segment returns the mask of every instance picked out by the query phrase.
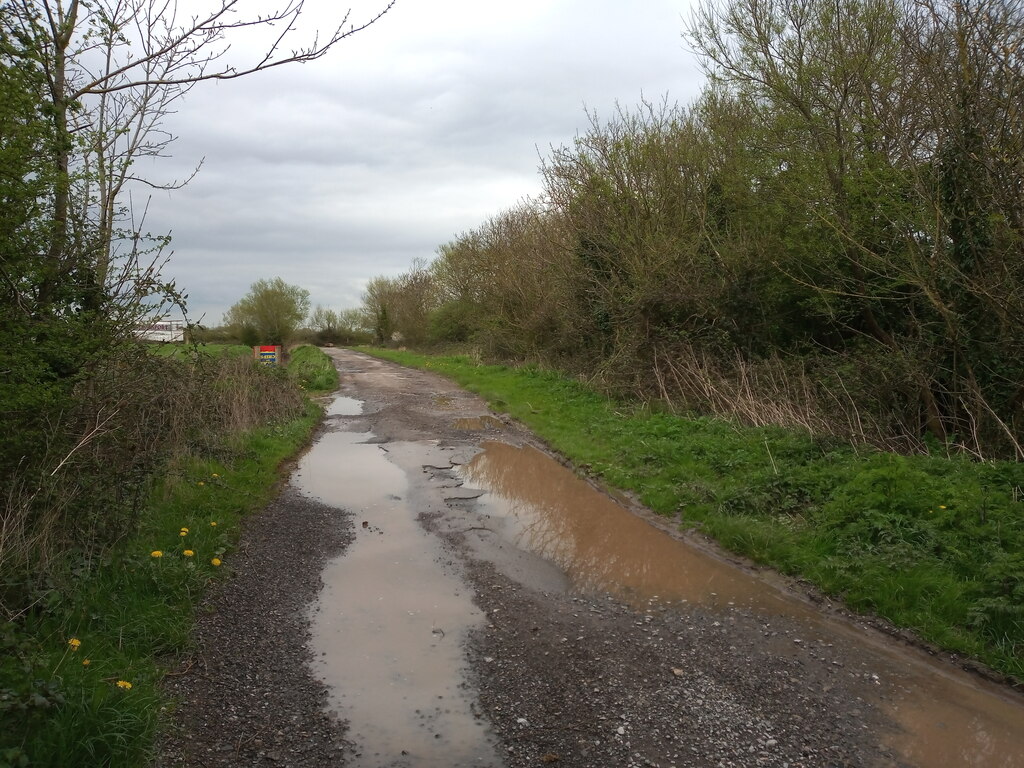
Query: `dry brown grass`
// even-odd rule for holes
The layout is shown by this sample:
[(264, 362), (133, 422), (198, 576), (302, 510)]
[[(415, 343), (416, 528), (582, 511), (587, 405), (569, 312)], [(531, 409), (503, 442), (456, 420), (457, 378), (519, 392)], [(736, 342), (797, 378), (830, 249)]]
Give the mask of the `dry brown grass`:
[(227, 438), (256, 427), (294, 418), (302, 413), (305, 399), (282, 372), (261, 368), (246, 358), (199, 357), (189, 362), (155, 357), (132, 345), (114, 352), (94, 368), (74, 391), (73, 406), (48, 425), (46, 449), (38, 466), (19, 466), (0, 501), (0, 610), (8, 619), (23, 608), (52, 565), (72, 552), (88, 566), (106, 547), (134, 528), (153, 476), (177, 457), (217, 455), (228, 450)]
[(890, 450), (911, 452), (924, 450), (923, 444), (910, 438), (905, 430), (897, 427), (897, 414), (888, 419), (880, 418), (877, 412), (863, 409), (847, 388), (840, 371), (833, 369), (811, 371), (807, 360), (798, 358), (786, 359), (776, 356), (752, 362), (737, 354), (731, 361), (722, 361), (690, 345), (675, 346), (671, 352), (655, 351), (651, 367), (657, 395), (671, 410), (685, 410), (728, 418), (749, 426), (781, 426), (799, 429), (816, 436), (829, 436)]

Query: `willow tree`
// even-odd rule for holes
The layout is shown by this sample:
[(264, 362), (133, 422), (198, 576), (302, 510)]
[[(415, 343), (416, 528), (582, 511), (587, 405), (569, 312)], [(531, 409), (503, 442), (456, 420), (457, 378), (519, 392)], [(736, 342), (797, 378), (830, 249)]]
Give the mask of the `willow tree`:
[(303, 288), (286, 283), (279, 276), (271, 280), (261, 279), (253, 283), (248, 294), (230, 308), (224, 318), (224, 325), (228, 326), (247, 343), (284, 345), (291, 341), (308, 316), (310, 308), (309, 292)]

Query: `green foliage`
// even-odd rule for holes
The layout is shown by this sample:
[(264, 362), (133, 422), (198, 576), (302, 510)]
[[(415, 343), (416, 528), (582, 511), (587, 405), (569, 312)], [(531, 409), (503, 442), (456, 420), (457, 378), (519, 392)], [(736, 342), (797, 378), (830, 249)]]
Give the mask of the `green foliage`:
[(244, 324), (237, 329), (236, 335), (242, 345), (252, 348), (263, 343), (264, 338), (270, 338), (269, 334), (262, 334), (254, 325)]
[(309, 292), (300, 287), (287, 284), (280, 277), (269, 280), (261, 279), (253, 283), (248, 294), (229, 309), (225, 316), (225, 324), (234, 328), (242, 343), (251, 346), (259, 344), (286, 345), (294, 336), (310, 312)]
[(1024, 257), (1024, 224), (1020, 203), (1024, 149), (1024, 64), (1018, 44), (1024, 21), (1021, 3), (878, 0), (727, 0), (702, 4), (684, 31), (708, 74), (708, 86), (690, 106), (644, 103), (598, 122), (542, 160), (543, 198), (499, 214), (441, 246), (430, 268), (371, 281), (366, 310), (375, 318), (378, 342), (423, 343), (424, 307), (431, 320), (428, 340), (469, 344), (492, 359), (553, 365), (601, 383), (608, 391), (740, 420), (751, 425), (779, 424), (899, 451), (963, 451), (977, 457), (1024, 459)]
[(318, 348), (306, 344), (293, 350), (290, 354), (290, 360), (288, 364), (288, 373), (302, 388), (315, 392), (331, 392), (338, 388), (339, 380), (338, 372), (331, 359)]
[[(151, 488), (135, 527), (98, 559), (87, 560), (77, 553), (64, 559), (38, 590), (36, 602), (14, 620), (0, 625), (0, 755), (0, 765), (88, 765), (137, 766), (147, 761), (164, 701), (159, 689), (163, 660), (188, 650), (193, 613), (206, 586), (230, 574), (232, 551), (243, 515), (264, 505), (278, 479), (276, 468), (306, 441), (321, 412), (309, 402), (300, 416), (238, 435), (219, 451), (221, 458), (178, 457)], [(81, 644), (75, 649), (68, 644), (73, 638)], [(120, 688), (118, 680), (132, 685)]]
[(432, 343), (463, 343), (469, 341), (477, 324), (477, 315), (479, 311), (473, 303), (466, 301), (455, 301), (441, 306), (430, 314), (429, 323), (428, 340)]
[(722, 420), (679, 416), (604, 397), (579, 382), (549, 370), (479, 364), (467, 357), (429, 357), (408, 352), (369, 350), (382, 357), (447, 375), (528, 426), (579, 468), (617, 488), (635, 493), (649, 508), (700, 529), (730, 549), (785, 572), (808, 579), (858, 610), (876, 613), (947, 648), (973, 656), (1008, 674), (1024, 678), (1024, 617), (1020, 608), (1024, 589), (1024, 464), (1009, 462), (978, 463), (962, 457), (908, 456), (863, 449), (775, 428), (746, 428)]
[[(46, 120), (41, 95), (44, 81), (41, 69), (4, 26), (0, 24), (0, 261), (6, 273), (18, 276), (29, 267), (30, 254), (39, 251), (45, 241), (45, 223), (36, 215), (39, 203), (51, 189), (53, 174), (46, 166), (44, 159), (52, 141), (52, 129)], [(4, 295), (9, 297), (9, 287), (4, 287)]]

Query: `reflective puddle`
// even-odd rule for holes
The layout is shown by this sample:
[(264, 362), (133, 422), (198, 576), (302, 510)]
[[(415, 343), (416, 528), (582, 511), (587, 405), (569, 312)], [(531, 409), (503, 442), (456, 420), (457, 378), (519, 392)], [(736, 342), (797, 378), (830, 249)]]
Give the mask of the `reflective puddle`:
[(918, 662), (906, 667), (897, 666), (904, 660), (894, 656), (891, 668), (900, 688), (890, 709), (904, 731), (889, 743), (911, 764), (927, 768), (958, 766), (974, 768), (1022, 768), (1024, 764), (1024, 707), (1019, 700), (1008, 697), (995, 686), (981, 684), (964, 673)]
[(651, 600), (696, 602), (709, 607), (741, 606), (767, 616), (787, 615), (807, 624), (808, 636), (858, 643), (886, 684), (884, 704), (903, 731), (887, 744), (916, 767), (1024, 768), (1024, 703), (1001, 688), (929, 659), (925, 654), (887, 644), (838, 621), (831, 620), (755, 576), (735, 568), (661, 532), (596, 490), (539, 450), (492, 442), (459, 472), (468, 485), (488, 491), (476, 502), (487, 528), (508, 541), (554, 562), (566, 573), (574, 589), (583, 592), (607, 592), (639, 606)]
[(363, 414), (363, 405), (362, 401), (352, 398), (342, 396), (338, 396), (331, 402), (326, 411), (326, 416), (351, 416)]
[(313, 648), (318, 659), (317, 671), (332, 691), (332, 703), (350, 726), (349, 738), (357, 745), (357, 755), (345, 764), (366, 768), (401, 766), (445, 767), (499, 765), (488, 729), (473, 711), (473, 700), (465, 684), (462, 644), (466, 632), (483, 618), (461, 581), (443, 567), (444, 556), (436, 540), (422, 529), (404, 498), (407, 487), (406, 474), (391, 462), (370, 433), (326, 432), (303, 458), (291, 481), (301, 493), (355, 514), (355, 539), (343, 556), (331, 561), (322, 576), (325, 584), (312, 615)]
[(607, 592), (640, 608), (654, 597), (666, 602), (686, 601), (712, 605), (739, 605), (770, 615), (811, 615), (813, 611), (798, 600), (659, 530), (631, 513), (543, 453), (530, 447), (517, 447), (499, 442), (488, 442), (483, 450), (459, 471), (467, 485), (489, 491), (478, 500), (477, 510), (487, 518), (488, 528), (515, 545), (553, 562), (566, 573), (573, 588), (582, 592)]

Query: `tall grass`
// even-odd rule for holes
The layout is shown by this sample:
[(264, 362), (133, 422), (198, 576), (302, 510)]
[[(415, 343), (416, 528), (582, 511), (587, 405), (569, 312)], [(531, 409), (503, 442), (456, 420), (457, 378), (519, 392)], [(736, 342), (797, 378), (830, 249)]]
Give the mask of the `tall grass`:
[(144, 354), (134, 360), (139, 367), (98, 371), (76, 394), (81, 413), (110, 415), (91, 439), (79, 441), (78, 449), (34, 495), (8, 494), (5, 521), (21, 520), (21, 525), (3, 528), (5, 605), (0, 640), (0, 767), (31, 765), (140, 766), (148, 753), (162, 703), (158, 689), (163, 659), (188, 648), (194, 606), (206, 586), (230, 570), (232, 549), (241, 516), (265, 503), (278, 480), (277, 466), (307, 440), (321, 410), (303, 397), (285, 371), (265, 369), (242, 357), (206, 357), (181, 362)]
[(1024, 464), (1013, 462), (976, 462), (965, 456), (902, 455), (849, 444), (833, 438), (814, 438), (802, 430), (743, 426), (732, 420), (665, 413), (637, 401), (613, 400), (559, 374), (538, 369), (483, 365), (467, 357), (429, 357), (405, 352), (370, 350), (381, 357), (445, 374), (528, 426), (582, 470), (636, 496), (649, 508), (707, 533), (729, 549), (811, 582), (856, 610), (878, 614), (946, 648), (972, 656), (1011, 676), (1024, 678)]
[(46, 453), (40, 465), (21, 467), (13, 476), (2, 500), (0, 539), (0, 608), (9, 617), (34, 600), (33, 591), (44, 585), (52, 565), (72, 557), (89, 566), (101, 556), (106, 546), (130, 532), (136, 525), (152, 472), (173, 458), (224, 453), (223, 436), (265, 424), (269, 418), (287, 420), (303, 413), (303, 397), (281, 371), (263, 370), (244, 357), (201, 357), (186, 361), (153, 356), (140, 349), (127, 348), (119, 354), (103, 360), (76, 386), (72, 408), (48, 427), (54, 448)]
[[(261, 427), (233, 439), (226, 460), (190, 458), (177, 461), (174, 471), (154, 483), (138, 528), (106, 551), (101, 565), (87, 570), (79, 559), (51, 571), (50, 586), (39, 594), (41, 602), (0, 627), (0, 717), (5, 725), (0, 736), (0, 766), (19, 765), (23, 755), (33, 765), (86, 765), (139, 766), (149, 752), (163, 702), (158, 688), (165, 659), (188, 649), (194, 606), (208, 584), (230, 573), (233, 549), (242, 515), (265, 504), (278, 478), (276, 467), (307, 439), (320, 411), (309, 405), (302, 416), (285, 424)], [(74, 639), (80, 643), (75, 651), (68, 643)]]
[(331, 392), (338, 387), (339, 379), (338, 372), (333, 363), (325, 354), (315, 347), (308, 345), (303, 345), (292, 350), (288, 367), (289, 375), (305, 389), (315, 393)]

